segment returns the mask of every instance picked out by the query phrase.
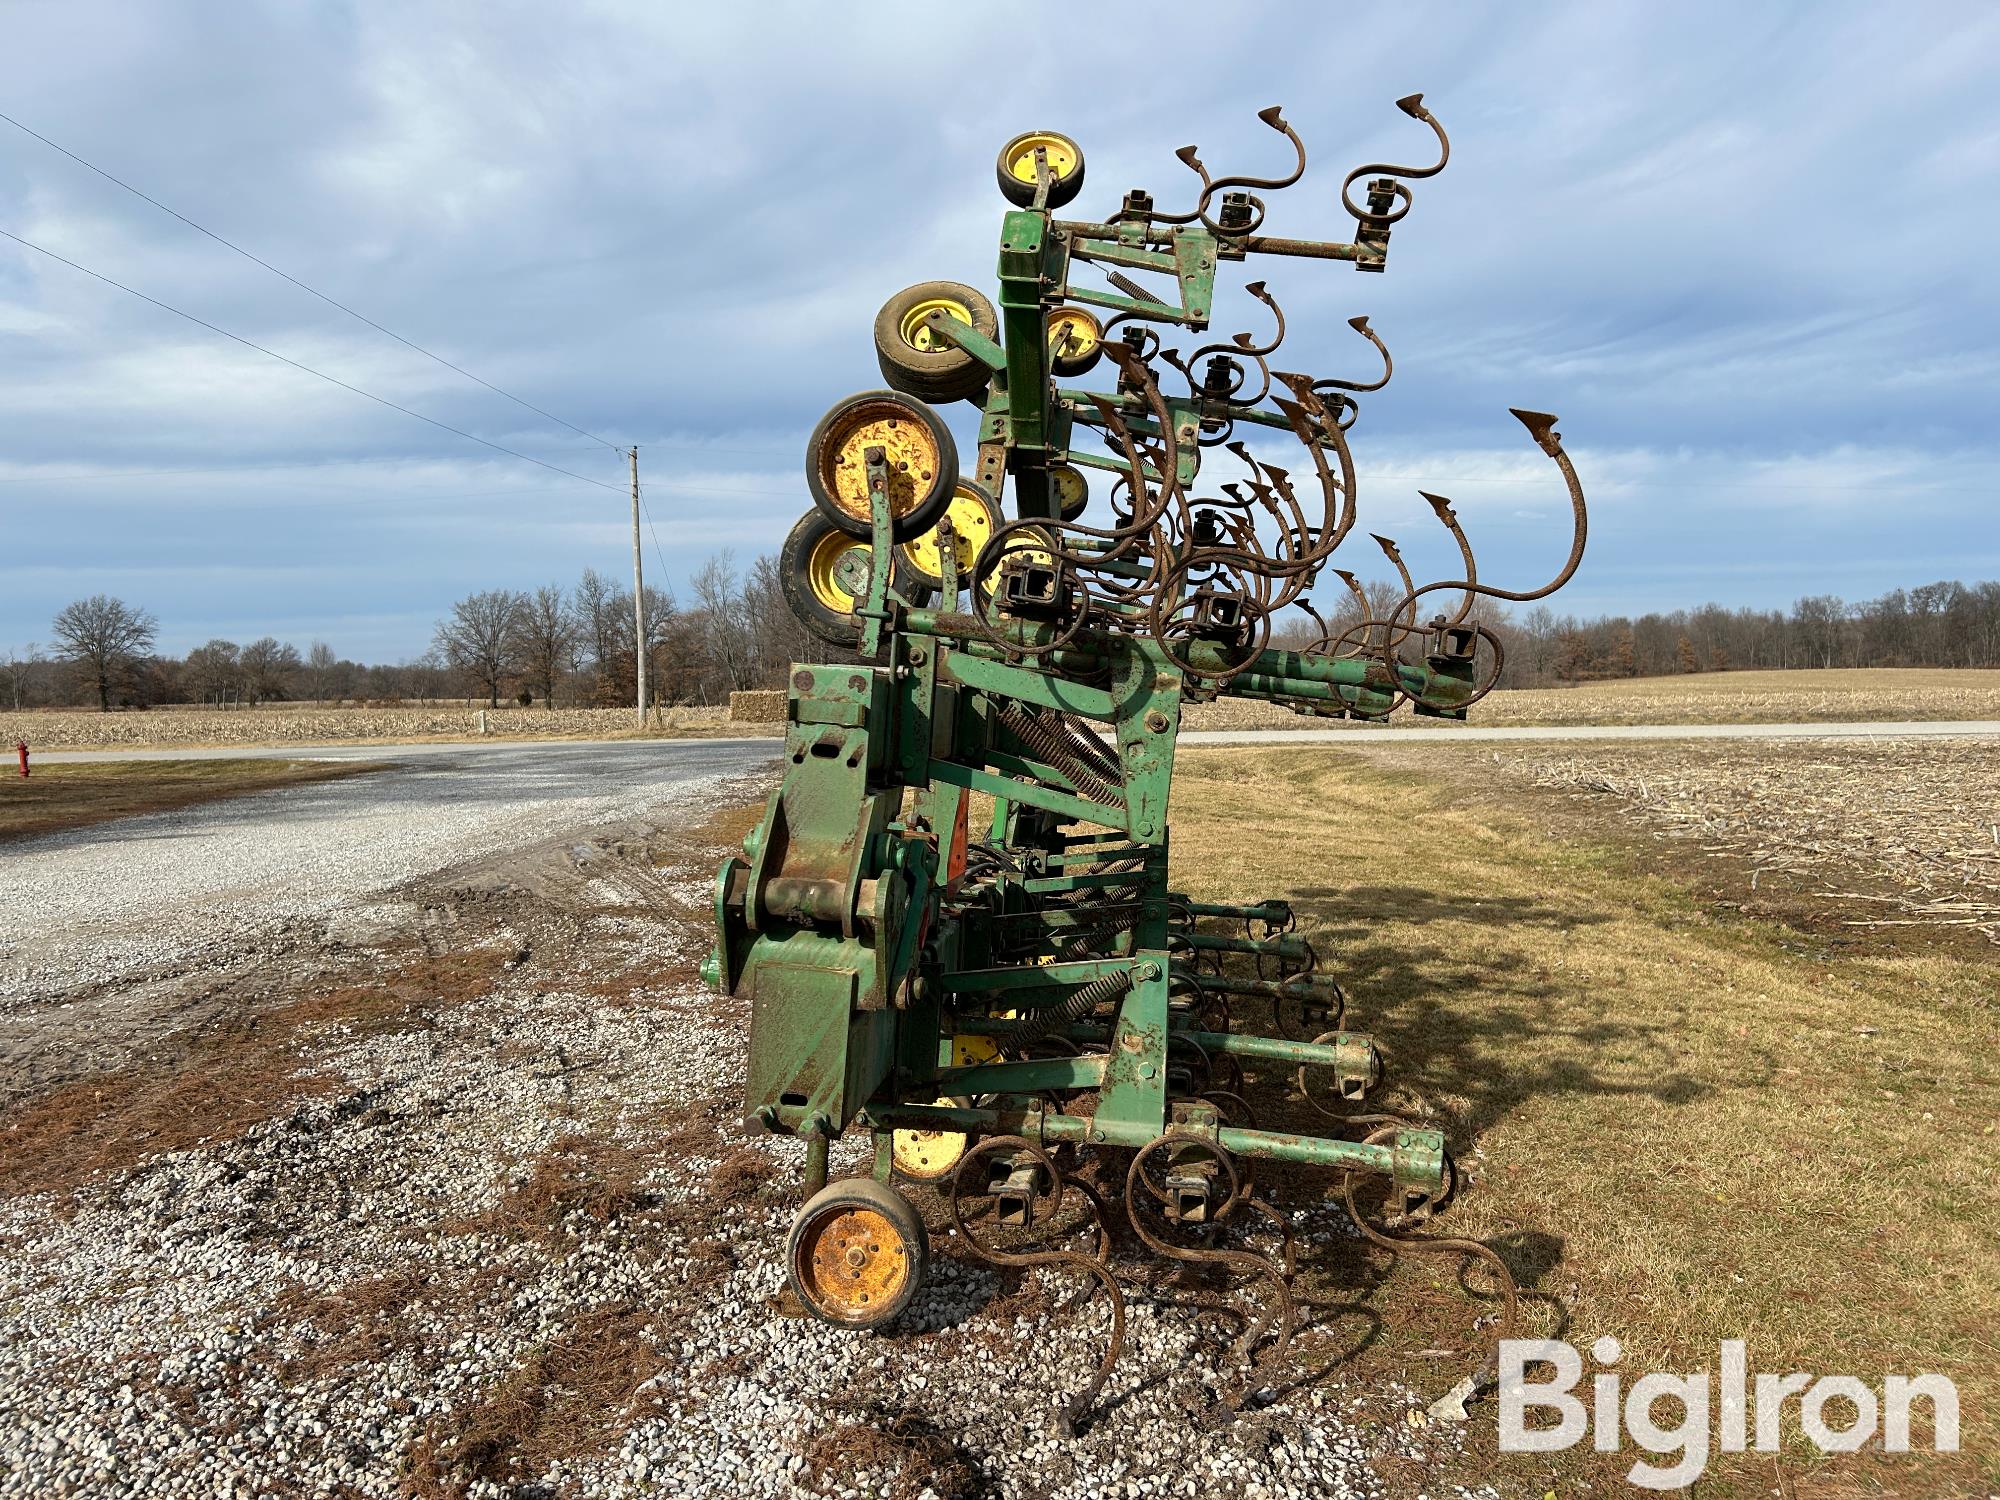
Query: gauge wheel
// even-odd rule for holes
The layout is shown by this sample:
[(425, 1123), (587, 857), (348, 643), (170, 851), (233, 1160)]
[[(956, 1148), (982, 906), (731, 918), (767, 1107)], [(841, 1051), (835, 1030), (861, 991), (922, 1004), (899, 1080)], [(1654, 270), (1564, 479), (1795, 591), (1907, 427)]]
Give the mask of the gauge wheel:
[(922, 1219), (899, 1193), (869, 1177), (832, 1182), (808, 1200), (795, 1217), (787, 1238), (786, 1271), (789, 1287), (808, 1311), (825, 1322), (852, 1328), (877, 1328), (889, 1323), (906, 1308), (924, 1279), (927, 1263), (927, 1237)]
[(1087, 507), (1089, 499), (1088, 481), (1082, 470), (1075, 465), (1061, 464), (1051, 469), (1051, 484), (1057, 502), (1059, 518), (1068, 522), (1077, 519)]
[(878, 362), (885, 381), (894, 389), (934, 404), (979, 398), (985, 390), (993, 373), (984, 362), (934, 333), (926, 320), (933, 311), (942, 311), (969, 325), (990, 340), (998, 340), (998, 319), (992, 303), (972, 287), (951, 281), (932, 281), (908, 287), (889, 299), (878, 312), (873, 332)]
[(1059, 376), (1070, 377), (1085, 374), (1097, 364), (1102, 356), (1102, 324), (1094, 314), (1081, 306), (1064, 306), (1050, 310), (1045, 321), (1052, 371)]
[(1037, 147), (1044, 148), (1048, 165), (1054, 177), (1047, 204), (1050, 209), (1061, 208), (1076, 198), (1084, 183), (1085, 165), (1082, 149), (1071, 139), (1055, 132), (1029, 131), (1015, 137), (1002, 148), (996, 162), (996, 176), (1002, 195), (1018, 207), (1027, 208), (1033, 205), (1037, 183), (1034, 155)]
[(788, 606), (810, 633), (827, 643), (852, 649), (860, 640), (861, 622), (854, 612), (864, 600), (872, 549), (870, 543), (856, 538), (834, 526), (818, 508), (804, 514), (789, 532), (780, 553), (780, 586)]
[(864, 540), (872, 537), (871, 510), (866, 484), (866, 450), (873, 446), (883, 448), (888, 465), (892, 539), (901, 543), (929, 531), (950, 501), (959, 475), (956, 444), (945, 422), (929, 407), (907, 395), (885, 390), (858, 393), (842, 400), (824, 415), (809, 438), (806, 454), (808, 488), (816, 505), (836, 527)]
[[(950, 519), (954, 534), (954, 552), (961, 588), (969, 581), (974, 560), (1001, 522), (1000, 510), (985, 489), (969, 479), (961, 478), (941, 520)], [(943, 588), (943, 557), (938, 525), (897, 549), (900, 568), (921, 582), (935, 588)]]
[[(956, 1170), (958, 1163), (970, 1146), (971, 1136), (961, 1132), (946, 1130), (897, 1129), (891, 1132), (891, 1156), (893, 1168), (898, 1177), (908, 1181), (928, 1183), (939, 1181)], [(940, 1107), (972, 1108), (971, 1098), (945, 1096), (932, 1101)]]

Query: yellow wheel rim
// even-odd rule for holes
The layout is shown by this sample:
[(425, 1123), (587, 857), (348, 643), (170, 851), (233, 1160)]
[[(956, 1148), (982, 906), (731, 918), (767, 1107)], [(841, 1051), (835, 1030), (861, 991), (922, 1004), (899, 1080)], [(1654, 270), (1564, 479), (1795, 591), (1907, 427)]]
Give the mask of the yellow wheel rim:
[(847, 590), (840, 580), (838, 570), (842, 560), (851, 553), (859, 552), (865, 560), (872, 552), (870, 545), (836, 531), (830, 531), (815, 543), (807, 559), (807, 582), (811, 592), (818, 602), (837, 614), (851, 614), (860, 600)]
[[(997, 1061), (1001, 1055), (998, 1044), (993, 1038), (979, 1034), (956, 1034), (953, 1040), (952, 1067), (965, 1067)], [(1004, 1013), (1010, 1016), (1014, 1014), (1010, 1011)]]
[(1072, 465), (1057, 466), (1053, 473), (1054, 485), (1060, 514), (1066, 519), (1078, 513), (1088, 500), (1088, 483), (1081, 470)]
[(910, 513), (929, 492), (939, 465), (939, 448), (927, 424), (912, 414), (908, 407), (885, 398), (858, 404), (845, 413), (837, 429), (829, 434), (818, 455), (821, 484), (842, 511), (866, 521), (871, 514), (866, 477), (866, 450), (871, 447), (883, 448), (888, 467), (890, 512), (897, 517)]
[[(946, 1130), (893, 1130), (891, 1142), (892, 1159), (896, 1170), (906, 1178), (923, 1181), (935, 1181), (952, 1172), (969, 1147), (967, 1134)], [(942, 1097), (934, 1101), (937, 1105), (950, 1107), (961, 1105), (964, 1101), (948, 1097)]]
[(1084, 358), (1093, 352), (1101, 342), (1102, 330), (1096, 318), (1080, 307), (1063, 307), (1050, 312), (1046, 325), (1050, 350), (1053, 357), (1069, 360)]
[(1036, 181), (1034, 154), (1037, 147), (1044, 148), (1049, 169), (1058, 180), (1074, 173), (1080, 154), (1076, 144), (1062, 135), (1046, 132), (1036, 132), (1020, 136), (1007, 147), (1006, 166), (1010, 174), (1022, 182), (1033, 185)]
[(843, 1207), (812, 1224), (797, 1246), (796, 1277), (821, 1313), (839, 1323), (870, 1324), (892, 1309), (910, 1274), (909, 1249), (894, 1224), (879, 1211), (862, 1207)]
[[(954, 528), (956, 568), (961, 575), (967, 575), (979, 550), (990, 538), (998, 520), (991, 504), (982, 492), (961, 481), (948, 505), (946, 515)], [(937, 528), (929, 532), (902, 545), (902, 554), (909, 564), (928, 578), (943, 578), (943, 555)]]
[(942, 311), (967, 324), (973, 323), (971, 311), (965, 304), (951, 298), (930, 298), (916, 303), (905, 313), (899, 324), (899, 336), (904, 343), (920, 351), (931, 352), (956, 347), (937, 337), (926, 321), (933, 311)]

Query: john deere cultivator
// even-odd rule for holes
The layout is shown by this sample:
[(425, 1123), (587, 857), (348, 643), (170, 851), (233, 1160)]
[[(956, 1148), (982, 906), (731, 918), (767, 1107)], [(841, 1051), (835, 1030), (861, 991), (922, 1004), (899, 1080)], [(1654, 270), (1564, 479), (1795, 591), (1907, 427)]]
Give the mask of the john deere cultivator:
[[(1569, 561), (1545, 589), (1507, 592), (1482, 583), (1449, 502), (1426, 496), (1462, 557), (1462, 578), (1415, 586), (1393, 543), (1377, 538), (1404, 581), (1401, 601), (1377, 612), (1346, 571), (1361, 618), (1335, 630), (1314, 609), (1311, 586), (1356, 525), (1356, 476), (1347, 438), (1360, 394), (1387, 383), (1389, 355), (1363, 317), (1350, 325), (1381, 354), (1377, 380), (1320, 379), (1273, 368), (1285, 317), (1261, 280), (1245, 287), (1275, 327), (1179, 352), (1161, 332), (1209, 327), (1219, 269), (1265, 254), (1380, 270), (1416, 180), (1443, 169), (1450, 146), (1419, 95), (1398, 106), (1436, 136), (1432, 166), (1362, 166), (1342, 184), (1354, 239), (1320, 243), (1265, 234), (1265, 198), (1303, 176), (1305, 149), (1276, 107), (1259, 116), (1297, 155), (1280, 177), (1212, 176), (1191, 146), (1177, 155), (1200, 180), (1192, 208), (1171, 213), (1137, 189), (1103, 222), (1056, 218), (1084, 185), (1083, 151), (1050, 131), (1019, 135), (1000, 152), (999, 304), (957, 282), (917, 285), (889, 299), (873, 328), (886, 388), (847, 397), (811, 433), (805, 469), (813, 503), (784, 546), (783, 579), (798, 617), (857, 664), (792, 668), (784, 777), (757, 828), (718, 872), (710, 981), (752, 1006), (747, 1108), (764, 1128), (805, 1138), (808, 1197), (788, 1236), (789, 1283), (807, 1310), (839, 1325), (880, 1326), (906, 1308), (926, 1274), (925, 1225), (897, 1184), (934, 1184), (968, 1250), (1001, 1264), (1068, 1267), (1095, 1279), (1112, 1307), (1110, 1353), (1071, 1413), (1093, 1401), (1122, 1340), (1123, 1301), (1114, 1253), (1140, 1247), (1264, 1285), (1242, 1352), (1270, 1357), (1292, 1334), (1287, 1223), (1255, 1193), (1250, 1167), (1260, 1159), (1330, 1169), (1347, 1191), (1372, 1174), (1398, 1220), (1422, 1216), (1445, 1197), (1452, 1174), (1440, 1131), (1362, 1110), (1383, 1065), (1369, 1038), (1343, 1029), (1344, 998), (1282, 900), (1208, 905), (1170, 889), (1167, 811), (1182, 704), (1226, 695), (1274, 702), (1307, 714), (1382, 719), (1398, 708), (1459, 720), (1498, 676), (1499, 640), (1472, 615), (1477, 598), (1536, 599), (1567, 581), (1584, 547), (1584, 498), (1550, 416), (1515, 412), (1567, 483), (1576, 521)], [(1244, 1072), (1286, 1080), (1286, 1107), (1309, 1103), (1334, 1122), (1319, 1134), (1257, 1128)], [(827, 1183), (829, 1140), (857, 1128), (873, 1138), (874, 1176)], [(968, 473), (937, 406), (977, 403), (979, 443)], [(1269, 648), (1283, 611), (1313, 622), (1307, 649)], [(1116, 1232), (1102, 1188), (1122, 1192), (1131, 1235)], [(1282, 1257), (1246, 1247), (1249, 1228), (1283, 1237)], [(1106, 390), (1072, 384), (1096, 369), (1115, 377)], [(1267, 445), (1301, 449), (1281, 468)]]

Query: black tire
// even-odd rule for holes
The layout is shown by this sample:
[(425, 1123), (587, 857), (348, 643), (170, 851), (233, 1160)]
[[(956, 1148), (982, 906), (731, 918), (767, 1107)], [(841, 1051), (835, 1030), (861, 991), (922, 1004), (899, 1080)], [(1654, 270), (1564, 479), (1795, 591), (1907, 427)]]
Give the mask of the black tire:
[[(855, 549), (868, 552), (871, 546), (833, 525), (818, 507), (805, 513), (789, 532), (782, 546), (779, 564), (779, 581), (785, 600), (794, 615), (813, 636), (829, 644), (852, 649), (860, 643), (861, 622), (850, 607), (844, 611), (822, 593), (825, 571), (822, 549), (837, 546), (842, 550)], [(816, 556), (823, 566), (816, 570)], [(816, 587), (816, 575), (823, 581)]]
[(948, 503), (958, 480), (958, 453), (950, 430), (930, 407), (903, 393), (882, 390), (857, 393), (840, 401), (824, 415), (809, 438), (806, 453), (807, 484), (814, 502), (834, 525), (858, 538), (872, 538), (872, 524), (866, 496), (863, 451), (872, 440), (889, 449), (892, 541), (904, 541), (930, 530)]
[(992, 372), (986, 364), (956, 346), (941, 340), (927, 348), (928, 339), (913, 322), (927, 303), (949, 303), (955, 316), (960, 308), (973, 328), (990, 340), (998, 340), (998, 316), (991, 302), (971, 286), (947, 281), (932, 281), (905, 288), (885, 302), (875, 320), (873, 334), (879, 367), (889, 387), (934, 404), (979, 398), (989, 384)]
[(1001, 150), (996, 160), (996, 176), (1000, 190), (1010, 203), (1023, 208), (1032, 207), (1037, 185), (1031, 175), (1025, 180), (1014, 171), (1013, 163), (1024, 147), (1031, 151), (1036, 141), (1058, 143), (1071, 154), (1068, 170), (1061, 170), (1056, 162), (1050, 163), (1057, 176), (1050, 190), (1047, 207), (1053, 209), (1063, 207), (1075, 199), (1082, 189), (1085, 175), (1085, 163), (1082, 149), (1071, 139), (1054, 132), (1029, 130), (1013, 138)]
[[(788, 1287), (810, 1314), (836, 1326), (875, 1329), (888, 1324), (905, 1310), (925, 1279), (928, 1257), (927, 1235), (922, 1218), (902, 1195), (871, 1178), (854, 1178), (830, 1183), (807, 1201), (795, 1217), (787, 1237), (785, 1264)], [(884, 1243), (881, 1220), (885, 1221), (895, 1240)], [(873, 1224), (861, 1216), (880, 1216)]]

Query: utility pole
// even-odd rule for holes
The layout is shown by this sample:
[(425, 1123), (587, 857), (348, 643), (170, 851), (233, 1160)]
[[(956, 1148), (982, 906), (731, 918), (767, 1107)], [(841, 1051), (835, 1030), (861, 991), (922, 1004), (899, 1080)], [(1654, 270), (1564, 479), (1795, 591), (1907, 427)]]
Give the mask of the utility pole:
[(638, 472), (638, 454), (636, 445), (630, 449), (634, 585), (637, 722), (642, 731), (647, 723), (647, 680), (645, 612), (640, 531), (640, 494)]

